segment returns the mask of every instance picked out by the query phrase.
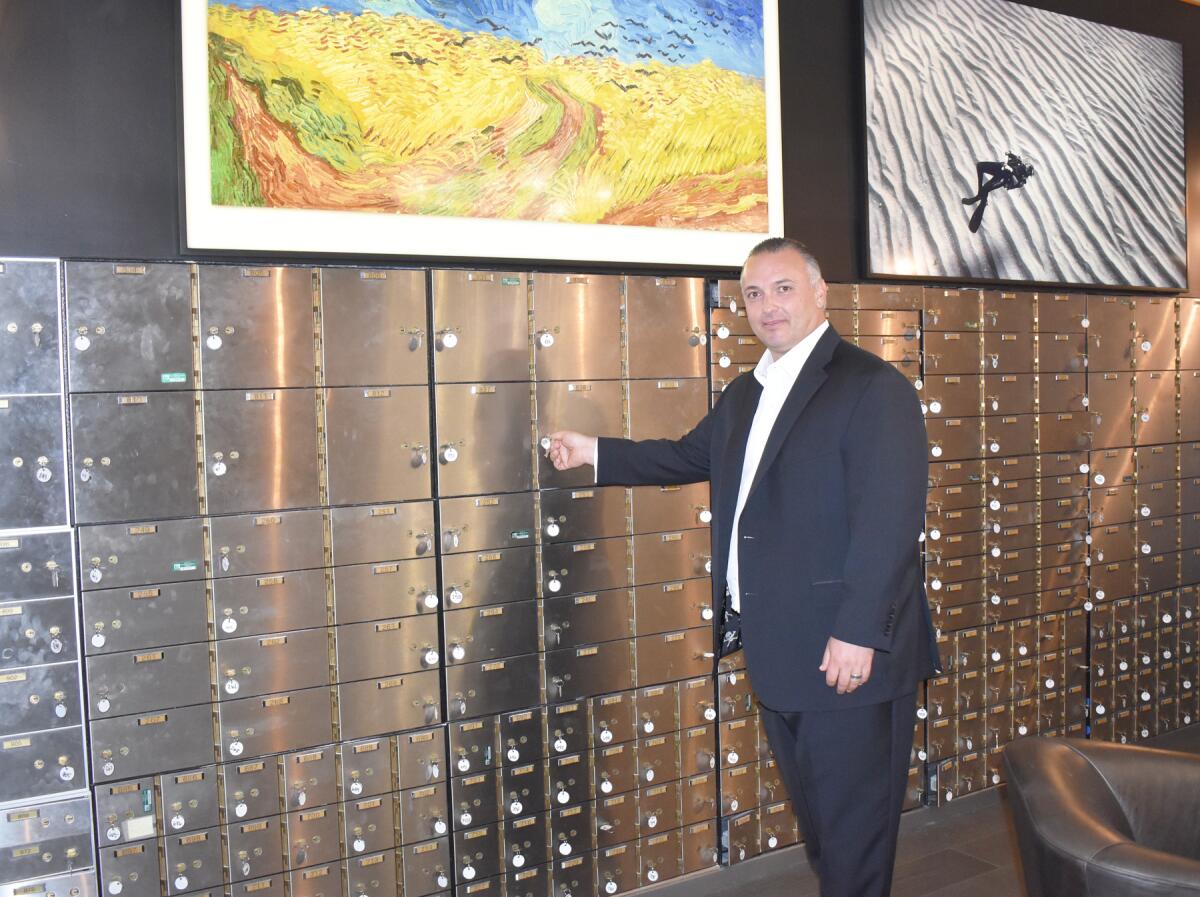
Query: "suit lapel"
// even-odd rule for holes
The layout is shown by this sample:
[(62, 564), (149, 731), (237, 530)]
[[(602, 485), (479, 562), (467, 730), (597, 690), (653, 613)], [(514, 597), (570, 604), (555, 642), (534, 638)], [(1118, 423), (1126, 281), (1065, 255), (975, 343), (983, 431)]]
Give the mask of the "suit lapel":
[(771, 429), (747, 497), (747, 502), (778, 454), (787, 436), (818, 389), (827, 379), (826, 367), (831, 359), (834, 351), (841, 338), (831, 325), (819, 340), (800, 372)]

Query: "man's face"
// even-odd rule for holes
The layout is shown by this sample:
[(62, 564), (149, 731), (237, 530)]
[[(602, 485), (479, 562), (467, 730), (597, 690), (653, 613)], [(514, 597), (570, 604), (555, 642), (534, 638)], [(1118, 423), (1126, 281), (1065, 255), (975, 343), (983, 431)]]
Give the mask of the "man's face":
[(811, 279), (808, 264), (802, 255), (792, 248), (785, 248), (778, 251), (761, 253), (750, 257), (744, 265), (741, 278), (741, 287), (748, 320), (755, 335), (772, 353), (777, 359), (795, 346), (825, 320), (826, 284), (822, 279), (814, 286)]

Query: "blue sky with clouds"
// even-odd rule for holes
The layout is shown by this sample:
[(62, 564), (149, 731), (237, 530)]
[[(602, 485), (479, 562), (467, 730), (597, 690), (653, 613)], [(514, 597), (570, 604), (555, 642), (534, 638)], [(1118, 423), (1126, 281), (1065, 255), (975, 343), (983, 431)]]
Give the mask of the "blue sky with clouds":
[(762, 0), (539, 0), (284, 0), (224, 0), (223, 4), (246, 8), (261, 7), (281, 13), (318, 7), (356, 14), (369, 9), (385, 15), (405, 14), (429, 19), (462, 31), (483, 31), (523, 41), (540, 40), (538, 44), (545, 56), (588, 54), (601, 57), (614, 57), (632, 65), (652, 59), (665, 64), (686, 65), (708, 59), (723, 68), (762, 78), (764, 68)]

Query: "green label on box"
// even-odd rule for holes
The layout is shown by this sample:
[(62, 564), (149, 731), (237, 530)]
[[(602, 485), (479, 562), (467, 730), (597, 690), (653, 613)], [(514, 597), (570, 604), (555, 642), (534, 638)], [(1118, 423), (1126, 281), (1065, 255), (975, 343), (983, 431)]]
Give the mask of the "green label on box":
[(188, 572), (197, 570), (198, 566), (198, 562), (193, 560), (174, 562), (171, 569), (175, 572)]
[(515, 540), (524, 539), (530, 538), (530, 531), (526, 530), (518, 530), (510, 533), (511, 538)]
[(522, 280), (518, 277), (502, 277), (501, 282), (503, 286), (519, 286)]
[(187, 383), (187, 374), (184, 372), (167, 372), (161, 374), (160, 380), (164, 384)]

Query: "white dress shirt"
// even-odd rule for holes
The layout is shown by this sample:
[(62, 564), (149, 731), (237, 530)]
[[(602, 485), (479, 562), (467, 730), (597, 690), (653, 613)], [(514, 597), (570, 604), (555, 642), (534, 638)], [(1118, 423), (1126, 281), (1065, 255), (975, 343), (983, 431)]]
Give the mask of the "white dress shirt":
[(740, 611), (739, 571), (738, 566), (738, 535), (740, 518), (756, 473), (767, 441), (780, 410), (791, 391), (800, 372), (819, 339), (829, 327), (828, 321), (823, 321), (817, 328), (781, 357), (775, 360), (770, 351), (766, 351), (755, 368), (754, 375), (763, 388), (748, 435), (738, 497), (732, 525), (726, 576), (732, 610)]

